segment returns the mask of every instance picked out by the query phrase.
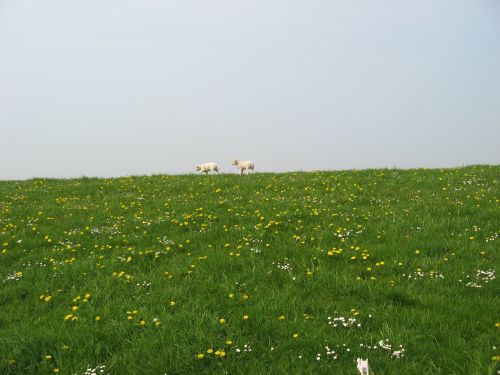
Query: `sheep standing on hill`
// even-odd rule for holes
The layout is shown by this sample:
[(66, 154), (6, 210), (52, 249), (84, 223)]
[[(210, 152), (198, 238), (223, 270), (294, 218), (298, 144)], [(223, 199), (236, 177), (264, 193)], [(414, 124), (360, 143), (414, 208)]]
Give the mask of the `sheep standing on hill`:
[(218, 167), (218, 165), (214, 162), (210, 162), (208, 163), (200, 164), (195, 166), (197, 172), (198, 171), (207, 174), (209, 173), (207, 172), (219, 172)]
[(233, 165), (234, 165), (240, 170), (240, 174), (244, 174), (243, 173), (246, 169), (248, 174), (251, 169), (253, 173), (255, 173), (254, 169), (254, 165), (253, 161), (244, 161), (234, 160), (232, 164)]

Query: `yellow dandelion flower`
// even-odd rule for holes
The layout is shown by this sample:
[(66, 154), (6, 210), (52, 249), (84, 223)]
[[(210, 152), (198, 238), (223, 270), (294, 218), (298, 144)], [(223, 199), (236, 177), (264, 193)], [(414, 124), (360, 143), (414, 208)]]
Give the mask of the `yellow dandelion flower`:
[(221, 350), (217, 350), (214, 354), (216, 354), (214, 355), (221, 358), (224, 357), (226, 355), (225, 351)]
[(220, 318), (219, 320), (219, 324), (221, 324), (221, 325), (226, 323), (226, 320), (224, 318)]

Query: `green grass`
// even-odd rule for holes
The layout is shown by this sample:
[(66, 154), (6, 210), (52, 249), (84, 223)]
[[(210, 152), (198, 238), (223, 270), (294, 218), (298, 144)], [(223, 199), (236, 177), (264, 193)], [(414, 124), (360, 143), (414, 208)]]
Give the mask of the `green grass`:
[[(384, 170), (212, 176), (164, 176), (62, 180), (41, 179), (0, 183), (0, 374), (48, 374), (59, 368), (59, 374), (83, 374), (86, 369), (104, 365), (104, 374), (356, 374), (355, 359), (369, 358), (372, 374), (496, 374), (500, 366), (494, 357), (500, 354), (500, 291), (498, 280), (500, 233), (500, 166), (476, 166), (452, 169)], [(328, 324), (339, 317), (356, 321), (347, 327)], [(404, 347), (404, 357), (396, 358), (392, 353)], [(386, 339), (391, 348), (383, 349), (379, 342)], [(206, 353), (211, 348), (224, 356)], [(478, 276), (478, 270), (490, 272)]]

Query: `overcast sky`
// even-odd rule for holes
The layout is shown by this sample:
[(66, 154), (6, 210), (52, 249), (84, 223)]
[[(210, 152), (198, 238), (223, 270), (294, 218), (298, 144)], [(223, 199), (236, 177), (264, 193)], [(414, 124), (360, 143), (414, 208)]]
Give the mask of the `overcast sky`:
[(64, 177), (194, 172), (194, 164), (216, 160), (224, 172), (235, 171), (230, 164), (234, 158), (255, 160), (256, 171), (270, 171), (391, 167), (434, 167), (500, 163), (500, 0), (301, 0), (184, 0), (132, 1), (120, 0), (50, 1), (0, 0), (0, 179), (17, 179), (37, 176)]

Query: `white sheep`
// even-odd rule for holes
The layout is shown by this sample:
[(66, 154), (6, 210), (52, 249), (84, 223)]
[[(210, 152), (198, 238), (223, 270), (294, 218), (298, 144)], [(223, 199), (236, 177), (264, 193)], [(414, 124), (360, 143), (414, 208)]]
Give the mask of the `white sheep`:
[(253, 173), (255, 173), (254, 169), (254, 165), (253, 161), (244, 161), (234, 160), (232, 164), (233, 165), (234, 165), (240, 170), (240, 174), (244, 174), (243, 173), (246, 169), (248, 174), (251, 169)]
[(207, 172), (219, 172), (217, 163), (213, 162), (209, 162), (209, 163), (200, 164), (195, 166), (197, 172), (198, 171), (207, 174), (209, 173)]

